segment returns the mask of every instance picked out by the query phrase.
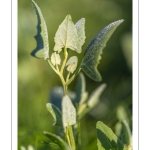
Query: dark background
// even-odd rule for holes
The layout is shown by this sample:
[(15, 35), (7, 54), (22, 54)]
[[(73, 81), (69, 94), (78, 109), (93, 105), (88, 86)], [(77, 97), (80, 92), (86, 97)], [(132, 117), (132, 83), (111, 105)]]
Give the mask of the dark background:
[[(41, 9), (47, 25), (49, 37), (50, 51), (50, 55), (53, 51), (55, 33), (59, 25), (64, 19), (67, 14), (70, 14), (74, 23), (84, 16), (86, 20), (85, 26), (86, 40), (83, 46), (83, 50), (85, 49), (89, 41), (102, 30), (105, 26), (114, 21), (121, 19), (125, 20), (116, 30), (108, 42), (103, 52), (102, 58), (98, 67), (103, 79), (101, 82), (96, 82), (90, 79), (85, 75), (86, 78), (87, 90), (90, 93), (102, 83), (106, 83), (107, 87), (103, 93), (99, 104), (81, 120), (81, 132), (83, 144), (83, 149), (88, 150), (97, 150), (96, 139), (96, 131), (95, 127), (98, 120), (102, 121), (111, 128), (117, 134), (119, 123), (117, 122), (121, 119), (127, 119), (132, 131), (132, 1), (130, 0), (35, 0)], [(26, 147), (30, 144), (39, 150), (46, 150), (50, 147), (40, 142), (48, 139), (42, 135), (42, 131), (49, 131), (53, 133), (57, 132), (57, 128), (52, 125), (53, 120), (46, 108), (46, 103), (49, 102), (49, 96), (50, 92), (54, 86), (60, 86), (61, 84), (59, 79), (44, 60), (33, 58), (29, 53), (35, 48), (36, 44), (34, 37), (36, 33), (36, 26), (37, 22), (35, 14), (30, 2), (31, 1), (23, 0), (18, 2), (18, 148), (19, 150), (21, 145)], [(75, 86), (76, 80), (68, 87), (73, 91), (75, 90)], [(82, 60), (83, 52), (80, 57), (80, 61)]]

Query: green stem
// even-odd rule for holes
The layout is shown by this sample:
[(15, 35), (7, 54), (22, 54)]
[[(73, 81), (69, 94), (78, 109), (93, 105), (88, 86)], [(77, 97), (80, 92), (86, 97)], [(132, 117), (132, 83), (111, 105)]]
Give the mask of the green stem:
[(64, 59), (61, 69), (60, 73), (61, 73), (62, 76), (63, 74), (64, 68), (65, 68), (68, 56), (68, 53), (66, 47), (64, 49)]
[(47, 59), (49, 65), (54, 71), (58, 76), (59, 74), (59, 73), (52, 64), (50, 60), (51, 59)]
[(81, 68), (77, 68), (79, 69), (76, 69), (75, 73), (73, 74), (71, 78), (70, 78), (66, 84), (69, 85), (71, 83), (81, 70)]
[(71, 146), (72, 150), (76, 150), (76, 147), (73, 133), (72, 128), (72, 126), (68, 126), (68, 132), (69, 130), (68, 134), (69, 132), (70, 143), (71, 141)]

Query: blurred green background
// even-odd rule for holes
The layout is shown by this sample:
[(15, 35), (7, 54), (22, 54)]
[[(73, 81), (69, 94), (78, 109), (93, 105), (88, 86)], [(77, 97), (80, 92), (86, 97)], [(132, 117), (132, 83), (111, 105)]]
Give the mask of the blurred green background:
[[(121, 119), (127, 119), (132, 131), (132, 1), (130, 0), (37, 0), (35, 1), (39, 6), (46, 21), (49, 35), (50, 53), (51, 55), (54, 44), (54, 38), (56, 30), (67, 14), (71, 14), (74, 23), (83, 17), (86, 19), (85, 30), (86, 36), (86, 40), (83, 46), (83, 50), (85, 49), (89, 41), (101, 31), (105, 26), (114, 21), (121, 19), (125, 20), (116, 30), (108, 42), (103, 52), (102, 59), (98, 67), (103, 79), (102, 82), (96, 82), (90, 79), (85, 74), (87, 85), (87, 91), (90, 93), (102, 83), (106, 83), (107, 87), (101, 97), (100, 103), (89, 113), (81, 120), (81, 132), (83, 144), (83, 150), (97, 150), (96, 139), (96, 131), (95, 127), (98, 120), (100, 120), (113, 129), (113, 130), (117, 135), (118, 129), (118, 121)], [(48, 139), (42, 135), (42, 131), (49, 131), (53, 133), (58, 129), (52, 125), (53, 120), (46, 108), (46, 103), (50, 101), (50, 92), (54, 86), (60, 86), (61, 84), (59, 79), (49, 67), (46, 61), (34, 58), (29, 53), (35, 48), (36, 44), (34, 37), (36, 33), (36, 28), (37, 20), (32, 6), (29, 0), (19, 0), (18, 3), (18, 150), (22, 144), (25, 147), (30, 144), (34, 146), (36, 150), (46, 150), (50, 149), (48, 145), (43, 144), (40, 142)], [(76, 80), (69, 87), (74, 92)], [(80, 62), (83, 54), (83, 52), (80, 57)]]

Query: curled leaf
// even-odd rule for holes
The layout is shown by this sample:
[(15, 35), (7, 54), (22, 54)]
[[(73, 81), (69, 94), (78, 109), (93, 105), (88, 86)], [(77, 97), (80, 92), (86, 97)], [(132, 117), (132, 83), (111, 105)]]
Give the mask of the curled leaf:
[(76, 69), (78, 61), (78, 60), (77, 56), (73, 56), (71, 57), (70, 57), (66, 64), (67, 67), (67, 71), (71, 73), (73, 73)]
[(62, 119), (61, 114), (62, 116), (61, 112), (57, 107), (50, 103), (47, 103), (46, 105), (47, 109), (51, 114), (54, 120), (54, 123), (53, 125), (57, 124), (55, 125), (62, 125)]
[(31, 1), (31, 2), (34, 8), (37, 18), (38, 21), (37, 26), (37, 34), (35, 36), (36, 41), (37, 45), (35, 49), (31, 52), (31, 55), (38, 58), (44, 58), (46, 60), (48, 57), (49, 59), (49, 46), (48, 35), (46, 23), (43, 16), (41, 11), (37, 4), (32, 0)]
[(102, 51), (106, 45), (107, 42), (115, 30), (123, 21), (123, 19), (114, 22), (108, 25), (95, 37), (94, 37), (88, 45), (85, 51), (85, 53), (83, 59), (81, 63), (81, 67), (84, 72), (92, 79), (96, 81), (101, 81), (102, 79), (102, 78), (98, 70), (97, 69), (98, 64), (101, 59)]

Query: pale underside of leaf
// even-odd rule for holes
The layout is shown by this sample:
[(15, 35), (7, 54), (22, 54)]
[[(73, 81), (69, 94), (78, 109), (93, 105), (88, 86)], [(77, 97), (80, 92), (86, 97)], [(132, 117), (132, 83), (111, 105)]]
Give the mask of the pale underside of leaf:
[(41, 11), (37, 4), (32, 0), (31, 1), (33, 6), (37, 17), (38, 22), (37, 25), (37, 34), (35, 36), (36, 41), (37, 45), (35, 49), (31, 52), (31, 55), (38, 58), (44, 58), (46, 60), (48, 57), (49, 59), (49, 47), (48, 34), (47, 30), (46, 23), (43, 16)]
[(77, 50), (75, 50), (79, 53), (81, 53), (82, 49), (81, 48), (85, 41), (85, 37), (86, 39), (85, 34), (85, 18), (81, 18), (75, 25), (77, 30), (78, 37)]
[(68, 71), (71, 73), (73, 73), (76, 69), (78, 61), (78, 60), (77, 56), (74, 56), (70, 57), (66, 64), (67, 68), (67, 72)]
[(55, 41), (54, 51), (58, 51), (59, 52), (61, 51), (63, 47), (70, 48), (71, 50), (75, 50), (77, 49), (77, 45), (78, 39), (77, 30), (72, 20), (70, 15), (67, 15), (63, 22), (60, 25), (55, 35), (54, 41)]
[(51, 61), (54, 66), (56, 65), (60, 65), (61, 61), (60, 55), (55, 52), (53, 53), (52, 53), (51, 57)]
[(71, 100), (68, 95), (67, 95), (63, 97), (62, 102), (62, 114), (63, 126), (66, 127), (70, 125), (72, 125), (76, 124), (76, 110), (71, 101)]
[(112, 23), (107, 26), (94, 38), (91, 41), (87, 47), (85, 51), (85, 52), (81, 65), (82, 70), (92, 79), (96, 81), (101, 81), (102, 79), (102, 78), (97, 68), (98, 65), (100, 60), (101, 60), (102, 51), (106, 45), (107, 42), (115, 30), (123, 21), (124, 20), (119, 20)]

